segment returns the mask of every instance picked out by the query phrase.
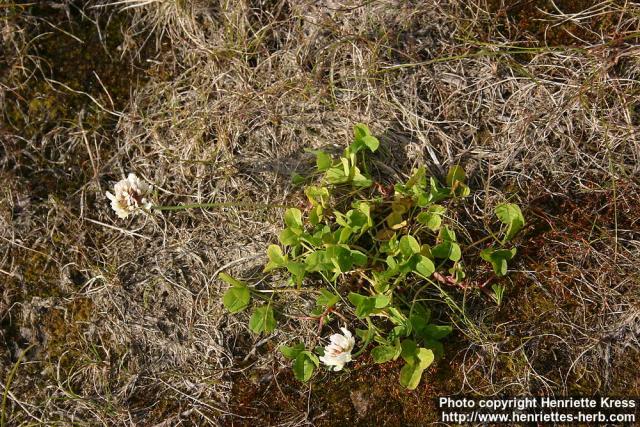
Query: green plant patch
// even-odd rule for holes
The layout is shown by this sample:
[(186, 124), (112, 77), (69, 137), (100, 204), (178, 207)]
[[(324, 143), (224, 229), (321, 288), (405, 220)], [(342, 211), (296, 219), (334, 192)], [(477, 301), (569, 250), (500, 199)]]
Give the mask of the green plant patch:
[[(341, 370), (354, 358), (368, 351), (375, 363), (385, 363), (403, 358), (404, 364), (399, 373), (399, 382), (410, 390), (418, 387), (425, 370), (445, 353), (443, 341), (454, 331), (451, 325), (434, 322), (431, 318), (431, 310), (422, 292), (432, 286), (452, 310), (451, 315), (464, 316), (464, 312), (448, 294), (443, 285), (456, 285), (467, 280), (466, 262), (476, 258), (489, 264), (497, 277), (507, 274), (508, 264), (516, 254), (516, 248), (506, 246), (526, 224), (519, 206), (509, 203), (498, 205), (494, 214), (504, 226), (496, 234), (488, 230), (486, 240), (493, 237), (493, 243), (481, 250), (473, 249), (478, 243), (464, 241), (455, 213), (467, 208), (465, 199), (471, 192), (464, 169), (459, 164), (450, 168), (443, 184), (435, 177), (428, 176), (424, 166), (416, 169), (406, 181), (394, 184), (394, 194), (381, 194), (373, 185), (374, 179), (369, 173), (369, 159), (375, 155), (381, 143), (364, 124), (354, 126), (352, 142), (337, 159), (322, 150), (312, 151), (316, 159), (316, 170), (307, 178), (299, 176), (294, 181), (305, 183), (304, 192), (310, 205), (305, 211), (291, 207), (284, 212), (284, 227), (278, 236), (278, 244), (269, 245), (264, 273), (270, 274), (277, 270), (286, 274), (292, 287), (312, 287), (316, 290), (309, 316), (318, 319), (321, 327), (338, 316), (346, 324), (342, 334), (331, 335), (327, 346), (309, 349), (301, 343), (280, 348), (281, 354), (291, 360), (295, 378), (307, 382), (322, 363), (334, 370)], [(277, 289), (273, 289), (268, 303), (253, 308), (248, 327), (256, 334), (269, 334), (277, 328), (276, 314), (283, 306)], [(239, 313), (251, 305), (252, 289), (243, 282), (221, 273), (220, 278), (230, 285), (223, 298), (224, 306), (232, 313)], [(504, 289), (494, 287), (494, 302), (501, 303)], [(349, 288), (348, 282), (357, 277), (362, 285), (357, 290)]]

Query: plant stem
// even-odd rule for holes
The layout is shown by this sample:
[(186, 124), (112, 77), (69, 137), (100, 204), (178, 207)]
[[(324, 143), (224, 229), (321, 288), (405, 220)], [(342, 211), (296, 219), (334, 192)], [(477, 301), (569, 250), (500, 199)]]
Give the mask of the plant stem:
[(492, 234), (490, 230), (489, 231), (491, 234), (484, 237), (474, 242), (465, 248), (468, 249), (474, 247), (487, 240), (494, 238), (499, 241), (493, 233)]
[(217, 202), (213, 203), (201, 203), (165, 206), (159, 205), (154, 205), (151, 209), (162, 211), (175, 211), (191, 209), (206, 208), (242, 207), (246, 207), (259, 209), (263, 208), (264, 209), (274, 208), (285, 209), (291, 208), (291, 206), (272, 204), (263, 204), (248, 202)]
[(5, 419), (7, 398), (14, 377), (23, 359), (27, 353), (36, 344), (32, 344), (27, 348), (19, 355), (18, 359), (9, 373), (6, 383), (4, 387), (4, 392), (2, 398), (0, 410), (0, 426), (3, 427), (5, 426)]
[(365, 351), (372, 340), (373, 338), (373, 333), (377, 334), (376, 328), (369, 317), (366, 318), (368, 325), (368, 329), (367, 338), (358, 351), (353, 354), (352, 353), (352, 357), (357, 357)]
[(307, 289), (289, 288), (285, 288), (283, 289), (271, 289), (257, 290), (253, 289), (252, 291), (258, 293), (269, 293), (273, 294), (282, 293), (292, 292), (297, 293), (302, 293), (306, 292), (313, 293), (318, 291), (315, 289)]

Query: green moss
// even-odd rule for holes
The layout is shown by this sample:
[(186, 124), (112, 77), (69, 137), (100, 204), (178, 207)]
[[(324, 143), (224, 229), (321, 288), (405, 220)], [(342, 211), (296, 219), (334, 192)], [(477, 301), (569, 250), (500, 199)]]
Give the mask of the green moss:
[(128, 24), (126, 14), (113, 14), (108, 21), (103, 18), (98, 21), (100, 29), (73, 4), (70, 8), (70, 20), (63, 9), (35, 3), (27, 11), (36, 17), (46, 17), (48, 21), (56, 22), (57, 29), (47, 28), (46, 34), (37, 24), (30, 27), (31, 34), (39, 36), (27, 53), (39, 58), (40, 73), (16, 91), (8, 94), (4, 113), (8, 123), (27, 137), (38, 135), (69, 122), (77, 122), (79, 113), (84, 112), (83, 126), (87, 129), (94, 129), (115, 124), (115, 119), (92, 101), (90, 97), (95, 98), (105, 109), (120, 111), (126, 106), (132, 86), (136, 86), (139, 80), (145, 79), (144, 71), (139, 64), (129, 58), (122, 60), (119, 55), (120, 47), (125, 41), (123, 34)]
[(91, 317), (94, 307), (93, 302), (87, 298), (76, 298), (62, 309), (58, 308), (53, 308), (48, 310), (41, 320), (41, 325), (48, 335), (49, 340), (46, 351), (49, 357), (56, 359), (60, 357), (64, 352), (70, 349), (70, 344), (79, 338), (85, 322)]
[(60, 278), (56, 266), (49, 256), (42, 252), (34, 252), (30, 251), (25, 253), (23, 260), (21, 264), (24, 269), (22, 273), (23, 280), (22, 293), (31, 297), (55, 297), (61, 295), (61, 290), (58, 284)]

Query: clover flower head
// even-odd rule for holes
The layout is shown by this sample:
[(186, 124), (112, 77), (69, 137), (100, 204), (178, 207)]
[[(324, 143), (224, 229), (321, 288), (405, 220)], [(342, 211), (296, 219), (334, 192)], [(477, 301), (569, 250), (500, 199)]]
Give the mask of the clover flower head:
[(333, 371), (339, 371), (343, 369), (344, 365), (352, 360), (351, 353), (355, 344), (355, 340), (350, 331), (345, 328), (341, 328), (342, 334), (334, 334), (330, 336), (330, 344), (325, 347), (324, 351), (324, 355), (319, 358), (325, 365), (333, 367)]
[(134, 173), (130, 173), (127, 178), (122, 180), (115, 184), (114, 189), (114, 194), (106, 191), (106, 195), (111, 201), (111, 206), (118, 216), (123, 219), (128, 217), (129, 215), (138, 213), (143, 209), (149, 210), (152, 204), (148, 196), (151, 190), (151, 186), (140, 180)]

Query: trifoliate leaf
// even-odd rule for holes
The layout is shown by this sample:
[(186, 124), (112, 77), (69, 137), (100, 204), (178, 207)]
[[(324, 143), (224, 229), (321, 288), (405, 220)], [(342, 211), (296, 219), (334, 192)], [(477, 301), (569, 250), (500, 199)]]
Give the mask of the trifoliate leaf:
[(445, 241), (431, 248), (431, 252), (435, 258), (445, 259), (449, 259), (453, 261), (459, 261), (461, 258), (461, 250), (458, 244), (454, 242), (450, 241)]
[(277, 268), (286, 267), (287, 262), (287, 258), (283, 254), (281, 248), (277, 245), (271, 244), (267, 250), (267, 254), (269, 261), (265, 267), (263, 271), (267, 272)]
[(358, 318), (363, 318), (387, 306), (390, 302), (390, 298), (384, 295), (377, 295), (372, 297), (366, 296), (351, 292), (348, 296), (349, 301), (355, 306), (355, 313)]
[(358, 140), (372, 134), (371, 133), (368, 127), (368, 126), (362, 123), (359, 123), (355, 125), (354, 126), (353, 130), (354, 134), (354, 139)]
[(249, 305), (250, 297), (250, 292), (248, 288), (244, 286), (231, 286), (225, 293), (223, 297), (223, 303), (226, 309), (231, 313), (237, 313), (245, 309)]
[(218, 275), (219, 278), (230, 285), (234, 287), (246, 287), (249, 286), (245, 283), (241, 281), (236, 279), (229, 275), (221, 271)]
[(447, 241), (456, 242), (456, 235), (454, 231), (447, 226), (440, 228), (439, 235), (439, 240), (442, 241)]
[(375, 152), (378, 148), (380, 143), (379, 144), (379, 140), (375, 137), (371, 135), (366, 135), (368, 136), (365, 136), (361, 139), (364, 144), (368, 147), (371, 152)]
[(399, 245), (400, 250), (404, 257), (407, 258), (411, 257), (413, 254), (420, 253), (421, 247), (419, 243), (413, 236), (409, 235), (405, 235), (400, 238)]
[(293, 230), (302, 230), (303, 228), (302, 218), (302, 214), (300, 210), (296, 208), (290, 208), (285, 211), (284, 220), (287, 226)]
[(507, 229), (504, 237), (504, 241), (509, 241), (524, 227), (525, 223), (524, 217), (518, 205), (511, 203), (504, 203), (496, 207), (495, 212), (500, 221), (507, 225)]
[(430, 277), (435, 271), (435, 266), (433, 262), (428, 258), (421, 255), (419, 260), (415, 267), (415, 271), (421, 275), (425, 277)]
[(305, 350), (305, 347), (303, 343), (298, 343), (294, 345), (289, 347), (290, 346), (284, 346), (279, 347), (280, 352), (284, 355), (283, 356), (289, 359), (295, 359), (301, 352)]
[(318, 171), (323, 172), (321, 171), (326, 171), (328, 169), (332, 166), (333, 162), (331, 158), (326, 152), (320, 150), (316, 151), (315, 150), (316, 160), (316, 166)]
[(255, 309), (249, 321), (249, 327), (254, 333), (258, 334), (263, 332), (270, 333), (274, 331), (276, 326), (276, 321), (274, 315), (273, 309), (267, 305)]
[(442, 325), (428, 324), (422, 331), (426, 339), (440, 340), (447, 336), (452, 332), (453, 328), (449, 325)]
[(401, 349), (399, 346), (380, 345), (376, 347), (371, 350), (371, 355), (375, 363), (385, 363), (389, 361), (397, 359), (399, 357)]
[(310, 202), (315, 206), (320, 205), (326, 207), (329, 197), (329, 190), (325, 187), (311, 186), (305, 187), (305, 194)]
[(446, 211), (446, 207), (439, 205), (430, 205), (426, 211), (420, 213), (417, 217), (417, 221), (422, 224), (426, 225), (429, 229), (435, 232), (439, 230), (441, 226), (442, 222), (442, 217)]
[(428, 367), (429, 367), (435, 358), (433, 351), (425, 348), (419, 348), (415, 354), (415, 361), (412, 363), (407, 362), (400, 371), (400, 384), (410, 390), (414, 390), (418, 385), (421, 379), (423, 371)]
[(340, 301), (340, 296), (333, 293), (327, 289), (321, 289), (318, 297), (316, 301), (316, 305), (324, 307), (329, 308), (333, 306)]
[(307, 351), (304, 351), (299, 353), (296, 357), (294, 362), (293, 367), (294, 376), (300, 381), (305, 382), (309, 380), (312, 376), (315, 369), (318, 366), (319, 362), (317, 358), (314, 354)]
[(515, 256), (516, 252), (516, 248), (509, 249), (496, 249), (492, 247), (485, 249), (480, 252), (480, 257), (487, 262), (491, 263), (493, 269), (497, 276), (504, 276), (507, 272), (508, 266), (507, 261), (511, 260)]
[(279, 240), (282, 245), (287, 246), (292, 246), (298, 244), (299, 240), (299, 235), (289, 228), (284, 228), (279, 235)]

